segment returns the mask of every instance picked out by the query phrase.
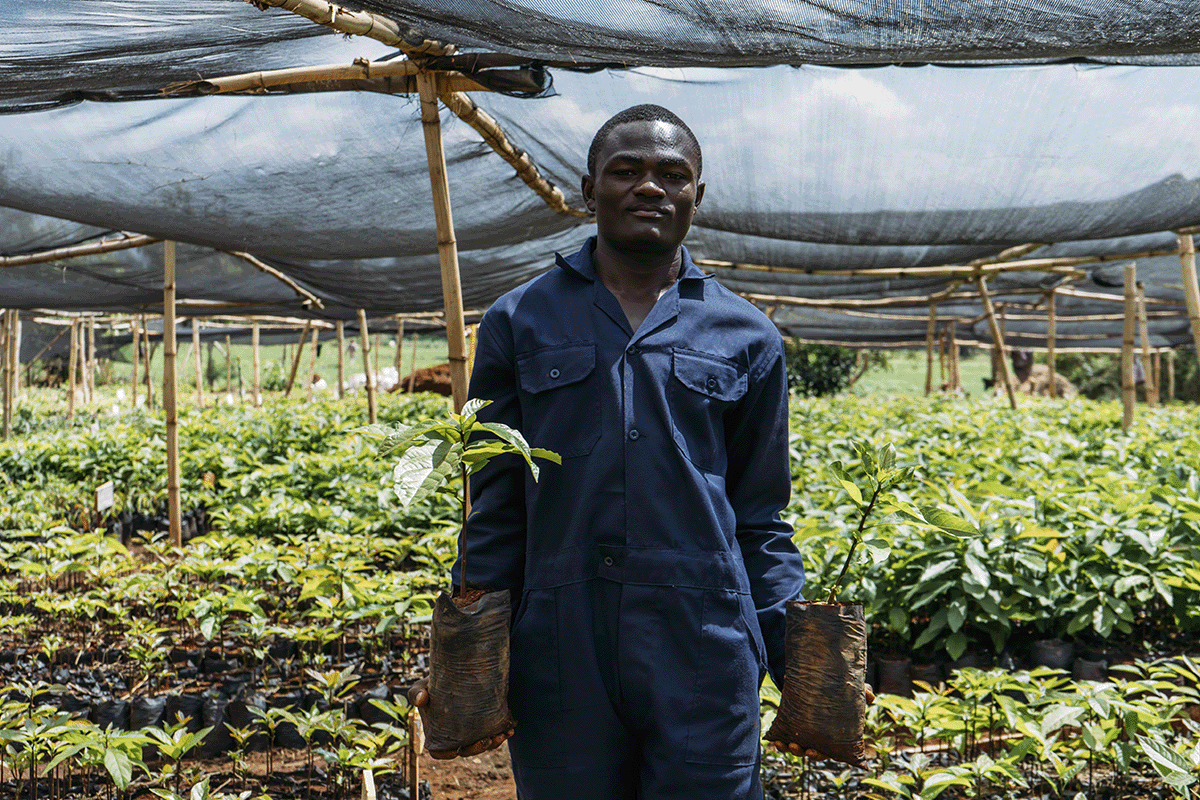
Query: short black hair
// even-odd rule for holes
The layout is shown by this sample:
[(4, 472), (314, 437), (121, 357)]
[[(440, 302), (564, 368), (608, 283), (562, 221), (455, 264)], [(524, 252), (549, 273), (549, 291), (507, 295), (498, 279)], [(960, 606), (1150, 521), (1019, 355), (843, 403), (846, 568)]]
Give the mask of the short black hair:
[(642, 104), (630, 107), (616, 114), (603, 124), (594, 136), (588, 151), (587, 167), (589, 175), (595, 176), (597, 157), (613, 129), (622, 124), (641, 121), (658, 121), (670, 124), (680, 129), (695, 152), (697, 177), (699, 179), (702, 168), (702, 153), (700, 145), (695, 135), (683, 120), (666, 108), (655, 104)]

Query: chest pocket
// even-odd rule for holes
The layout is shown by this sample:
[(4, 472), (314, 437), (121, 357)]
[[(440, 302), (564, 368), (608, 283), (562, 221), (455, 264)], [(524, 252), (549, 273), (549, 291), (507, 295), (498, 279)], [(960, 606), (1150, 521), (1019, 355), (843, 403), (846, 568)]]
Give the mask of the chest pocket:
[(727, 411), (745, 395), (749, 383), (745, 370), (733, 362), (719, 356), (676, 348), (672, 358), (672, 379), (668, 390), (674, 441), (687, 458), (700, 469), (711, 472), (723, 470), (725, 463), (725, 416)]
[(600, 393), (595, 385), (595, 347), (591, 342), (546, 348), (518, 357), (517, 364), (521, 393), (524, 434), (531, 445), (551, 450), (564, 458), (589, 454), (600, 436)]

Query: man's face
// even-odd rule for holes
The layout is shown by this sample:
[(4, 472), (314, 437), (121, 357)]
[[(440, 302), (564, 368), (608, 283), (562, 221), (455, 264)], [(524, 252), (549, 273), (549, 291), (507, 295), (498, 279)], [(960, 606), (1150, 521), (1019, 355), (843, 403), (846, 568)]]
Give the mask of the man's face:
[(703, 196), (704, 184), (698, 181), (696, 152), (688, 139), (676, 125), (659, 121), (637, 121), (621, 124), (612, 130), (597, 155), (595, 176), (583, 176), (582, 189), (588, 209), (595, 213), (600, 237), (614, 249), (639, 253), (675, 252), (687, 234), (695, 210)]

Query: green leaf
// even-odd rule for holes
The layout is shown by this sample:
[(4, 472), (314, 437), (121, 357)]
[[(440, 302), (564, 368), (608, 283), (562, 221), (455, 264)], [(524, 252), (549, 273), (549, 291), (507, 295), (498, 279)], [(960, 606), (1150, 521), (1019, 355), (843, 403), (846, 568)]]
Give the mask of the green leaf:
[(443, 441), (435, 444), (429, 443), (415, 446), (406, 451), (393, 469), (393, 487), (404, 508), (408, 508), (426, 498), (438, 489), (450, 476), (458, 471), (463, 451), (462, 444)]
[(891, 552), (891, 548), (883, 539), (871, 539), (862, 541), (862, 546), (866, 549), (871, 560), (874, 565), (878, 565), (884, 563), (890, 556)]
[(1152, 764), (1162, 777), (1169, 782), (1171, 778), (1178, 777), (1191, 778), (1188, 783), (1195, 782), (1195, 778), (1190, 776), (1191, 765), (1180, 755), (1158, 740), (1146, 736), (1138, 735), (1137, 740), (1139, 745), (1144, 754), (1148, 757)]
[(980, 534), (979, 530), (972, 524), (962, 517), (936, 506), (922, 506), (920, 508), (924, 521), (950, 535), (960, 537)]
[(124, 752), (114, 749), (106, 749), (103, 758), (104, 765), (112, 778), (115, 785), (120, 791), (125, 791), (132, 779), (132, 764), (129, 758)]

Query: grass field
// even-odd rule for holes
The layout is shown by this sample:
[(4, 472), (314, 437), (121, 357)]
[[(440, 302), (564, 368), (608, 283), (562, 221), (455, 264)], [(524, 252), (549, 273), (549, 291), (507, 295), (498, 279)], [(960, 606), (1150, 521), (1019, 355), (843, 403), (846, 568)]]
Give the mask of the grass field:
[[(925, 390), (926, 356), (923, 351), (908, 350), (888, 352), (888, 364), (886, 368), (874, 367), (863, 376), (852, 389), (855, 395), (898, 395), (902, 396), (923, 395)], [(984, 395), (982, 378), (991, 378), (991, 359), (988, 351), (966, 350), (960, 360), (960, 370), (963, 387), (970, 396), (979, 397)], [(942, 383), (936, 361), (934, 368), (934, 390)]]

